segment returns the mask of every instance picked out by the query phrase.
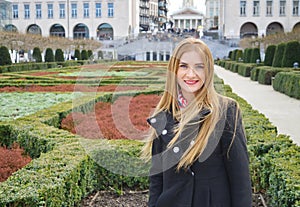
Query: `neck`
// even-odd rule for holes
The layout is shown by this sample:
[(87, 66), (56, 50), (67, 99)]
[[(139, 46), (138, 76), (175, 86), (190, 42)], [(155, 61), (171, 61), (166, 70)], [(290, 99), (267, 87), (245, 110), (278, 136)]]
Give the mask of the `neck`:
[(187, 93), (183, 91), (182, 90), (182, 94), (185, 99), (186, 99), (188, 104), (191, 102), (192, 102), (192, 101), (195, 97), (196, 96), (192, 93)]

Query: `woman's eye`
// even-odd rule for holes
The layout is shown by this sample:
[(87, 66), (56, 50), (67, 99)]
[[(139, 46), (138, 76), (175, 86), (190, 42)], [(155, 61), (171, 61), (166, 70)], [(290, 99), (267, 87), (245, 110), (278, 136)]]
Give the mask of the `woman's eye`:
[(179, 65), (179, 67), (183, 69), (187, 69), (189, 67), (186, 65)]
[(203, 70), (204, 68), (204, 66), (200, 65), (198, 66), (196, 66), (195, 69), (198, 70)]

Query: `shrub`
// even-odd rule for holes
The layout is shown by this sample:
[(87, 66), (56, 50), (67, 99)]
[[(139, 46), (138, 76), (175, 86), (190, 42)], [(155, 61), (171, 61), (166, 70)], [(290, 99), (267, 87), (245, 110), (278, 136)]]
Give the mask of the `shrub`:
[(3, 46), (1, 46), (0, 49), (0, 65), (8, 65), (12, 64), (11, 58), (8, 50), (7, 47)]
[(247, 60), (247, 56), (249, 48), (245, 48), (243, 54), (243, 61), (245, 64)]
[[(95, 108), (95, 114), (86, 114), (75, 112), (71, 113), (62, 120), (61, 124), (61, 128), (80, 135), (87, 138), (95, 138), (118, 139), (141, 139), (143, 132), (146, 132), (148, 128), (147, 123), (142, 120), (146, 120), (149, 115), (152, 108), (158, 103), (160, 96), (152, 94), (146, 95), (141, 94), (132, 98), (133, 97), (127, 96), (122, 96), (116, 99), (113, 104), (105, 102), (100, 102), (96, 103)], [(129, 114), (130, 114), (128, 122), (120, 122), (116, 120), (125, 120), (121, 117), (128, 117), (124, 114), (127, 110), (126, 109), (128, 103), (130, 103), (129, 108)], [(91, 124), (93, 119), (96, 119), (98, 124)], [(128, 123), (133, 124), (134, 128), (127, 124)], [(112, 114), (112, 108), (115, 110)], [(99, 134), (99, 128), (102, 131)], [(143, 109), (140, 111), (135, 109)]]
[(244, 64), (239, 64), (238, 67), (237, 71), (239, 75), (241, 75), (245, 77), (250, 77), (251, 73), (252, 69), (253, 71), (254, 65), (252, 64), (246, 64), (242, 63)]
[(300, 72), (279, 72), (281, 73), (277, 73), (275, 77), (273, 82), (273, 86), (274, 90), (278, 91), (287, 95), (295, 98), (300, 99)]
[(273, 60), (275, 54), (276, 46), (274, 45), (269, 45), (266, 50), (264, 64), (266, 66), (272, 66)]
[(246, 48), (244, 52), (243, 59), (245, 63), (250, 63), (251, 62), (251, 58), (252, 50), (254, 49), (250, 48)]
[(87, 60), (88, 58), (88, 54), (86, 50), (82, 50), (81, 53), (81, 60)]
[(37, 47), (36, 46), (33, 50), (33, 54), (32, 55), (33, 59), (35, 59), (35, 62), (42, 62), (42, 57), (40, 49)]
[(251, 70), (250, 75), (250, 79), (253, 81), (257, 81), (258, 80), (259, 70), (257, 67), (255, 67)]
[(75, 52), (74, 57), (78, 59), (76, 60), (81, 60), (81, 54), (79, 50), (80, 49), (75, 49)]
[(88, 54), (88, 58), (92, 58), (93, 57), (93, 53), (92, 50), (88, 50), (87, 52)]
[(236, 60), (236, 56), (237, 50), (238, 49), (233, 50), (232, 55), (230, 59), (234, 61)]
[(24, 150), (20, 148), (19, 144), (14, 143), (10, 149), (6, 147), (0, 147), (0, 182), (2, 182), (6, 180), (12, 173), (20, 169), (30, 162), (32, 158), (28, 157), (30, 156), (24, 155)]
[(98, 52), (98, 58), (103, 59), (104, 58), (103, 53), (101, 50), (99, 51)]
[(228, 58), (232, 60), (233, 51), (229, 51), (228, 56)]
[(275, 52), (275, 54), (273, 60), (272, 66), (275, 67), (281, 67), (282, 65), (282, 59), (286, 45), (285, 43), (279, 43), (281, 44), (277, 45)]
[(286, 45), (283, 56), (282, 61), (282, 67), (293, 67), (293, 64), (296, 62), (300, 63), (300, 43), (297, 41), (293, 41), (286, 43)]
[(54, 62), (54, 58), (53, 51), (51, 48), (47, 48), (46, 50), (45, 57), (45, 62)]
[(239, 59), (243, 59), (243, 51), (241, 50), (237, 50), (235, 58), (236, 61), (239, 61)]
[(259, 48), (253, 48), (251, 52), (251, 56), (250, 63), (256, 63), (257, 60), (261, 61), (260, 52)]
[(57, 49), (55, 52), (55, 61), (58, 62), (64, 62), (64, 55), (62, 49)]

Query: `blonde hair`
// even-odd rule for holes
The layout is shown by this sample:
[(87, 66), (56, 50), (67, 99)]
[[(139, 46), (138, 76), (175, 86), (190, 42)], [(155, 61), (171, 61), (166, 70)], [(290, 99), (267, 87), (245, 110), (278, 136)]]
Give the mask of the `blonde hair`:
[[(214, 77), (214, 64), (212, 55), (209, 49), (205, 43), (198, 39), (192, 38), (187, 38), (180, 42), (173, 51), (173, 54), (169, 61), (167, 68), (167, 75), (164, 93), (153, 114), (154, 115), (162, 111), (170, 111), (173, 115), (174, 119), (177, 119), (181, 124), (174, 131), (175, 135), (168, 145), (170, 148), (177, 140), (184, 127), (194, 118), (199, 114), (202, 109), (206, 108), (210, 110), (210, 112), (202, 121), (202, 126), (196, 138), (194, 143), (182, 156), (177, 166), (177, 169), (186, 168), (193, 164), (194, 161), (199, 158), (206, 146), (209, 138), (220, 118), (220, 110), (219, 96), (214, 88), (213, 75)], [(195, 95), (195, 97), (184, 110), (180, 110), (177, 99), (178, 89), (178, 85), (176, 76), (178, 69), (181, 56), (185, 53), (191, 51), (196, 51), (201, 57), (204, 63), (205, 79), (203, 86)], [(142, 157), (150, 159), (153, 140), (157, 137), (154, 129), (152, 127), (151, 132), (143, 149), (142, 153)]]

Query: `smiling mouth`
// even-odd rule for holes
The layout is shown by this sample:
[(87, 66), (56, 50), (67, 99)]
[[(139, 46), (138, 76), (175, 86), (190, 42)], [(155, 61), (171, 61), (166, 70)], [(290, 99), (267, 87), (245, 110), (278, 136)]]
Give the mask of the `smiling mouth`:
[(199, 82), (199, 80), (184, 80), (185, 83), (189, 85), (193, 85)]

